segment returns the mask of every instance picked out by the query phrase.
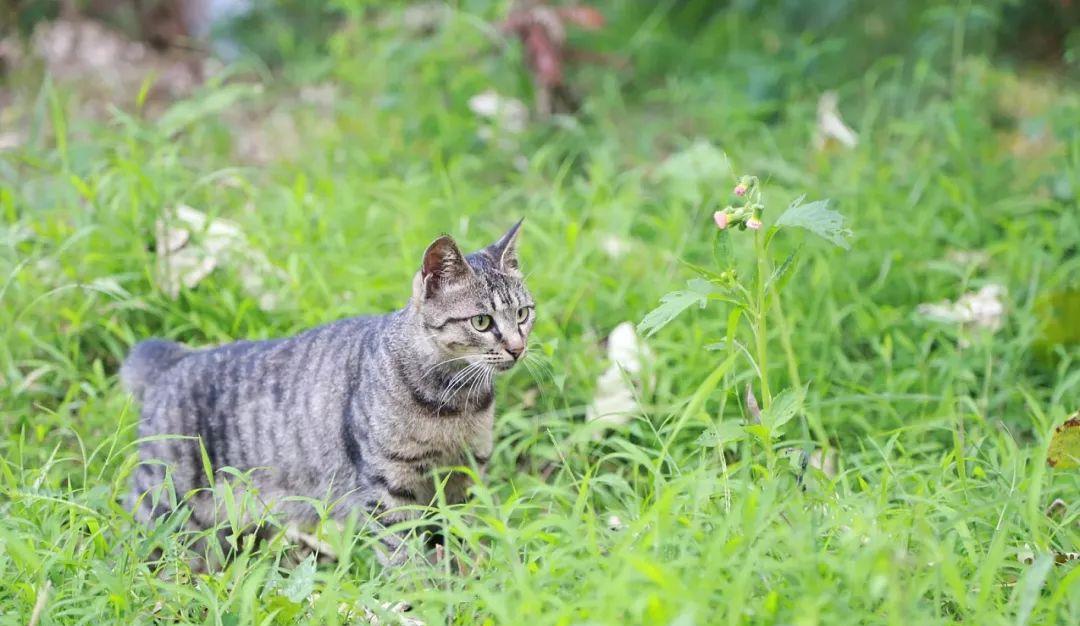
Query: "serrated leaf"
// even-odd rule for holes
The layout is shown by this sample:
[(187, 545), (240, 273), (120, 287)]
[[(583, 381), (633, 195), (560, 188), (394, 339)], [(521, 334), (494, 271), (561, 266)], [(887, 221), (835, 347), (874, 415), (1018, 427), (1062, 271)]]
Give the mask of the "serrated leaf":
[(302, 562), (293, 569), (279, 593), (295, 604), (298, 604), (310, 596), (315, 587), (316, 562), (314, 554), (310, 554)]
[(775, 432), (794, 417), (802, 407), (806, 391), (806, 387), (798, 389), (787, 389), (775, 397), (769, 407), (762, 412), (762, 424), (766, 426), (770, 432)]
[(1059, 469), (1071, 469), (1080, 467), (1080, 411), (1074, 414), (1064, 423), (1055, 429), (1051, 439), (1047, 455), (1047, 461), (1050, 466)]
[(852, 234), (850, 229), (846, 228), (843, 215), (838, 212), (828, 208), (828, 200), (815, 201), (808, 204), (801, 204), (803, 197), (796, 199), (776, 221), (776, 226), (792, 226), (805, 229), (846, 250), (851, 248), (846, 238)]
[(715, 290), (715, 286), (703, 279), (692, 279), (687, 284), (688, 290), (671, 292), (661, 298), (661, 304), (646, 315), (638, 326), (638, 331), (648, 338), (672, 321), (676, 317), (688, 308), (696, 304), (703, 309), (709, 297)]
[(743, 439), (746, 435), (744, 428), (740, 425), (733, 421), (725, 421), (715, 426), (711, 427), (701, 434), (697, 440), (698, 445), (704, 447), (715, 447)]

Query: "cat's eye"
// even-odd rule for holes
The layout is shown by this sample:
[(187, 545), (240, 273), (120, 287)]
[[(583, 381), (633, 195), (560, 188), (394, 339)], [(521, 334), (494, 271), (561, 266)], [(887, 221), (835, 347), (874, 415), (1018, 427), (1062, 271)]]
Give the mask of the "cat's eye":
[(517, 310), (517, 321), (519, 325), (527, 321), (529, 317), (530, 311), (529, 307), (522, 307)]
[(470, 323), (474, 329), (480, 332), (485, 332), (491, 328), (493, 321), (491, 315), (482, 314), (476, 315), (470, 318)]

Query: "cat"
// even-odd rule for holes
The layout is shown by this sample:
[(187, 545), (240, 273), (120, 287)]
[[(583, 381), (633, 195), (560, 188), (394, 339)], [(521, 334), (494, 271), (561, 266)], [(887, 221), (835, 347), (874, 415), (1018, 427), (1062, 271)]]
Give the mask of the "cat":
[[(226, 466), (250, 473), (250, 485), (274, 516), (301, 527), (319, 520), (315, 507), (298, 496), (336, 503), (328, 514), (339, 522), (356, 513), (379, 529), (417, 515), (398, 507), (429, 504), (435, 496), (434, 468), (475, 464), (482, 472), (493, 450), (494, 375), (508, 370), (524, 357), (536, 310), (519, 265), (517, 250), (520, 221), (496, 242), (465, 257), (451, 236), (443, 235), (428, 246), (412, 282), (411, 297), (403, 308), (385, 315), (344, 319), (286, 339), (239, 341), (213, 348), (193, 349), (165, 340), (147, 340), (136, 345), (121, 367), (121, 380), (141, 406), (139, 464), (134, 471), (128, 504), (137, 520), (148, 525), (177, 509), (176, 494), (191, 494), (186, 500), (189, 528), (204, 531), (223, 519), (220, 504), (215, 502), (203, 464), (203, 450), (216, 477), (228, 478), (217, 471)], [(402, 537), (382, 531), (379, 559), (394, 564), (405, 558)], [(461, 472), (450, 475), (442, 488), (448, 503), (464, 502), (469, 481)], [(163, 491), (168, 471), (172, 489)]]

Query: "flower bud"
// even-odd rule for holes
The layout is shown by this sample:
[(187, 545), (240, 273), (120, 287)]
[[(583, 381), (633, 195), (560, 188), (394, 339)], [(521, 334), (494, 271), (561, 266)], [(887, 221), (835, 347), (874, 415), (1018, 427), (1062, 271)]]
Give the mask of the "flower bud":
[(714, 221), (717, 227), (722, 230), (727, 228), (729, 224), (729, 214), (725, 211), (716, 211), (713, 216)]
[(745, 195), (748, 190), (748, 184), (741, 182), (734, 187), (733, 192), (736, 196), (741, 197)]
[(751, 229), (756, 230), (760, 229), (763, 224), (761, 220), (756, 217), (750, 217), (746, 222), (746, 226)]

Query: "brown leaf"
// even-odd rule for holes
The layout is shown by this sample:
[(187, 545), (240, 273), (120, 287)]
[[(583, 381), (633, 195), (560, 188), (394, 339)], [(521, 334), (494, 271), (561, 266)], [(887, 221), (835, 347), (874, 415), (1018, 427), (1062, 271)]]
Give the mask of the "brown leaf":
[(1068, 469), (1080, 467), (1080, 412), (1077, 412), (1055, 430), (1050, 443), (1047, 455), (1047, 463), (1052, 467), (1060, 469)]
[(751, 385), (748, 384), (746, 388), (746, 398), (747, 410), (751, 417), (751, 423), (761, 423), (761, 411), (754, 394)]
[(1069, 508), (1067, 504), (1062, 498), (1057, 498), (1049, 505), (1045, 512), (1046, 515), (1050, 517), (1057, 517), (1065, 514)]

